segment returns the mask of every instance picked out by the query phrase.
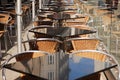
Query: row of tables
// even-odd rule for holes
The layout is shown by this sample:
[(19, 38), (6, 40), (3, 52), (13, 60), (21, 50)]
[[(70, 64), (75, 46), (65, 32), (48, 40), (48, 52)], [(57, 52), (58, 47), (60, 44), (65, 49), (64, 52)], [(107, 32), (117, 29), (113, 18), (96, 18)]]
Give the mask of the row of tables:
[[(4, 64), (4, 68), (5, 68), (18, 72), (29, 75), (30, 76), (35, 77), (39, 80), (83, 80), (87, 77), (97, 74), (106, 70), (108, 70), (117, 66), (117, 64), (112, 64), (107, 62), (103, 62), (91, 59), (80, 57), (73, 54), (67, 54), (61, 50), (60, 51), (55, 53), (56, 54), (49, 54), (45, 56), (37, 57), (39, 58), (34, 58), (27, 60), (20, 61), (13, 63), (5, 65)], [(77, 29), (79, 28), (69, 27), (62, 27), (61, 25), (52, 27), (47, 25), (41, 25), (39, 26), (34, 26), (34, 28), (30, 29), (29, 32), (37, 33), (39, 34), (43, 34), (47, 35), (52, 37), (50, 38), (56, 38), (60, 40), (60, 41), (64, 41), (68, 39), (67, 38), (75, 37), (79, 35), (95, 33), (96, 31), (91, 30)], [(58, 20), (58, 23), (61, 24), (63, 20), (69, 19), (73, 19), (71, 18), (63, 18), (65, 17), (58, 18), (60, 17), (56, 18), (52, 17), (53, 20)], [(52, 5), (52, 2), (55, 2), (53, 1), (52, 0), (51, 4), (47, 4), (47, 6), (57, 6), (55, 3)], [(58, 10), (60, 9), (54, 11), (56, 11), (56, 13), (62, 12)], [(60, 4), (62, 3), (61, 0), (59, 0), (58, 3)], [(72, 32), (72, 30), (78, 31), (76, 32)], [(101, 65), (100, 67), (95, 65)], [(59, 7), (56, 8), (62, 7), (59, 5), (58, 5)], [(46, 30), (44, 31), (40, 32), (42, 31), (40, 30)], [(44, 11), (46, 11), (46, 10), (45, 8)], [(79, 45), (82, 46), (82, 45), (83, 44)], [(49, 11), (49, 9), (47, 10), (48, 11)], [(79, 18), (81, 17), (76, 17)], [(44, 9), (40, 9), (42, 10)], [(83, 18), (82, 16), (81, 18)], [(93, 80), (95, 80), (94, 78)]]

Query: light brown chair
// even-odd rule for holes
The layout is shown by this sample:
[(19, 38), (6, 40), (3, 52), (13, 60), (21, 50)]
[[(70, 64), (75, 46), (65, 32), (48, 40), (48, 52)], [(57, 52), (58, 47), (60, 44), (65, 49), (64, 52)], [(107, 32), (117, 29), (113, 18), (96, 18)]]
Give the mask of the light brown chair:
[(72, 15), (76, 14), (76, 11), (64, 11), (64, 13)]
[(82, 50), (80, 53), (74, 54), (77, 56), (88, 58), (101, 61), (105, 61), (106, 57), (106, 55), (104, 54), (99, 53), (101, 52), (96, 52), (92, 51), (94, 52), (90, 51), (87, 51), (87, 49), (84, 53), (84, 49), (82, 53)]
[[(87, 25), (83, 25), (77, 24), (79, 25), (75, 24), (74, 25), (70, 25), (66, 27), (72, 27), (85, 30), (91, 30), (93, 29), (89, 26)], [(77, 22), (76, 21), (76, 23), (77, 23)]]
[[(31, 51), (27, 51), (19, 53), (18, 53), (12, 56), (8, 59), (6, 60), (3, 66), (7, 64), (11, 61), (15, 59), (17, 60), (15, 61), (29, 60), (33, 58), (42, 57), (40, 56), (45, 56), (49, 53), (48, 52), (42, 51), (38, 50), (40, 51), (36, 50), (29, 50)], [(36, 78), (28, 75), (22, 74), (21, 73), (20, 78), (22, 80), (40, 80)], [(6, 80), (5, 72), (5, 68), (2, 68), (2, 74), (3, 80)]]
[(40, 40), (42, 41), (37, 41), (38, 50), (43, 50), (51, 53), (55, 53), (57, 50), (59, 46), (59, 43), (55, 41), (49, 40)]
[(12, 19), (10, 15), (9, 14), (1, 13), (0, 12), (0, 16), (5, 16), (2, 18), (0, 18), (0, 23), (6, 24), (6, 26), (11, 19)]
[[(58, 51), (60, 47), (59, 47), (62, 42), (56, 39), (50, 38), (36, 38), (38, 39), (33, 39), (26, 41), (23, 42), (24, 45), (26, 45), (26, 43), (29, 43), (29, 49), (32, 50), (40, 50), (48, 52), (52, 54)], [(28, 46), (25, 46), (25, 50), (26, 48)]]
[[(0, 31), (4, 32), (5, 49), (6, 49), (6, 52), (8, 50), (8, 42), (7, 42), (7, 39), (9, 39), (10, 42), (10, 45), (12, 45), (12, 42), (11, 42), (10, 36), (8, 30), (7, 30), (8, 24), (12, 20), (12, 17), (9, 14), (6, 14), (6, 13), (0, 13), (0, 16), (3, 16), (2, 18), (0, 18)], [(7, 38), (8, 37), (8, 38)]]
[[(120, 67), (118, 62), (113, 55), (110, 54), (102, 51), (92, 50), (79, 50), (74, 52), (70, 55), (81, 57), (82, 59), (82, 57), (91, 59), (103, 62), (107, 62), (112, 64), (116, 64), (117, 66), (111, 69), (104, 71), (103, 70), (103, 74), (99, 73), (98, 75), (99, 75), (98, 79), (95, 79), (97, 80), (101, 80), (100, 77), (101, 76), (105, 76), (106, 79), (104, 80), (108, 79), (109, 80), (115, 80), (119, 79), (120, 72), (120, 68), (118, 67)], [(84, 78), (81, 80), (89, 80), (93, 79), (91, 80), (95, 80), (94, 78), (94, 76), (92, 77), (91, 75), (91, 79), (88, 78), (90, 77), (84, 79)]]
[[(26, 60), (27, 59), (36, 58), (42, 56), (44, 56), (49, 53), (44, 54), (45, 52), (43, 51), (39, 51), (35, 50), (37, 51), (33, 50), (32, 52), (32, 49), (29, 53), (29, 51), (25, 51), (28, 53), (23, 54), (18, 55), (20, 56), (16, 56), (16, 60), (19, 61)], [(44, 52), (44, 53), (43, 53), (43, 52)]]
[[(34, 51), (32, 52), (32, 51), (28, 52), (26, 54), (20, 54), (20, 55), (16, 56), (16, 59), (17, 61), (28, 60), (32, 58), (37, 58), (37, 57), (45, 56), (46, 54), (49, 54), (47, 52), (44, 52), (44, 51), (42, 52), (42, 51)], [(34, 78), (35, 77), (29, 76), (29, 75), (22, 74), (20, 75), (21, 80), (26, 80), (27, 79), (27, 80), (34, 80), (35, 79), (35, 80), (38, 80), (37, 78)], [(44, 52), (44, 53), (43, 53)]]
[(74, 50), (96, 50), (99, 43), (99, 40), (97, 39), (75, 39), (77, 40), (72, 40), (72, 44), (74, 48)]
[[(99, 45), (100, 40), (95, 38), (71, 38), (65, 41), (67, 44), (67, 42), (71, 43), (72, 49), (70, 52), (80, 50), (96, 50), (98, 47), (98, 43)], [(67, 45), (66, 48), (68, 47)]]
[(89, 16), (83, 16), (86, 18), (79, 18), (68, 20), (67, 20), (63, 23), (65, 24), (63, 25), (68, 27), (74, 25), (86, 25), (89, 20)]

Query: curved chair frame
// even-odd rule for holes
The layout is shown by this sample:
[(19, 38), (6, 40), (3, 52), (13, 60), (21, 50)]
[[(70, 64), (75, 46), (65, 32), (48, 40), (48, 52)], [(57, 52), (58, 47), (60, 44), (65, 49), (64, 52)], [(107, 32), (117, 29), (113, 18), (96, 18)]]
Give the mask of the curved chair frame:
[[(108, 59), (109, 57), (109, 60), (113, 63), (117, 64), (118, 68), (118, 79), (116, 80), (119, 80), (120, 78), (120, 66), (118, 62), (113, 55), (110, 54), (102, 51), (92, 50), (79, 50), (75, 51), (69, 54), (72, 56), (75, 54), (78, 54), (76, 53), (80, 54), (80, 52), (94, 52), (99, 53), (105, 55)], [(87, 58), (87, 57), (86, 56), (86, 58)], [(92, 58), (91, 57), (91, 59), (92, 59)], [(108, 60), (107, 59), (107, 61), (108, 61)], [(105, 62), (106, 62), (106, 61), (105, 60)]]
[(82, 39), (81, 40), (85, 39), (83, 40), (88, 39), (92, 39), (90, 40), (95, 39), (102, 40), (98, 38), (93, 38), (87, 37), (89, 38), (83, 38), (77, 37), (75, 38), (70, 38), (65, 41), (77, 40), (78, 40)]
[[(2, 64), (2, 79), (5, 80), (6, 80), (5, 70), (4, 65), (8, 64), (10, 60), (11, 61), (14, 57), (15, 58), (20, 55), (23, 54), (28, 54), (28, 55), (33, 53), (38, 54), (42, 54), (40, 53), (47, 55), (50, 53), (48, 52), (37, 50), (29, 50), (31, 51), (27, 51), (19, 53), (18, 53), (12, 56), (8, 59)], [(32, 57), (31, 56), (31, 58), (32, 58)]]

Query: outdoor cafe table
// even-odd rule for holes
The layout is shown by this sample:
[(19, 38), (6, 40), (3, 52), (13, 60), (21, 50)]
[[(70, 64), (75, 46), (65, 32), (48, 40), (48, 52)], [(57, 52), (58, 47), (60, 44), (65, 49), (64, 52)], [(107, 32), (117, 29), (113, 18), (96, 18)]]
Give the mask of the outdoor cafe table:
[(51, 26), (47, 27), (47, 25), (42, 25), (40, 26), (36, 27), (38, 26), (36, 26), (33, 28), (29, 30), (29, 32), (38, 33), (39, 34), (43, 34), (53, 37), (57, 37), (63, 40), (64, 40), (69, 37), (74, 37), (80, 35), (87, 34), (91, 34), (97, 32), (95, 31), (91, 30), (77, 29), (79, 28), (69, 27), (49, 27)]
[[(94, 75), (95, 74), (100, 74), (98, 73), (103, 72), (105, 71), (113, 68), (117, 66), (116, 64), (112, 64), (107, 62), (103, 62), (91, 59), (75, 56), (71, 56), (70, 54), (65, 54), (60, 56), (60, 54), (55, 54), (49, 55), (48, 53), (48, 55), (36, 58), (30, 59), (31, 60), (26, 60), (18, 62), (11, 63), (3, 66), (5, 67), (3, 68), (6, 68), (17, 72), (26, 74), (37, 78), (41, 80), (52, 80), (50, 79), (59, 80), (82, 80), (87, 77), (90, 76)], [(52, 58), (49, 57), (53, 56), (52, 57)]]

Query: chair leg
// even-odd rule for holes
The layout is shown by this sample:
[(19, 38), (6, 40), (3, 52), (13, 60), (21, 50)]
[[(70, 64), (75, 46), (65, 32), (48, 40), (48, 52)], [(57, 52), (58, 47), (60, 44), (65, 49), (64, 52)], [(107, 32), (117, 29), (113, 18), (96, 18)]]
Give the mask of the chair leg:
[(5, 54), (7, 52), (8, 48), (7, 44), (8, 44), (7, 40), (6, 31), (4, 34), (4, 38), (5, 50)]
[(3, 67), (2, 72), (2, 80), (6, 80), (5, 69)]
[[(5, 53), (7, 53), (8, 47), (8, 41), (10, 42), (10, 46), (12, 46), (12, 42), (10, 38), (9, 32), (7, 32), (9, 31), (5, 32), (4, 36), (5, 48)], [(8, 39), (7, 38), (8, 35)]]
[(12, 46), (12, 41), (11, 41), (9, 32), (7, 32), (8, 38), (10, 42), (10, 46)]
[(13, 31), (12, 28), (14, 27), (10, 26), (9, 27), (10, 33), (9, 33), (11, 37), (13, 35)]

